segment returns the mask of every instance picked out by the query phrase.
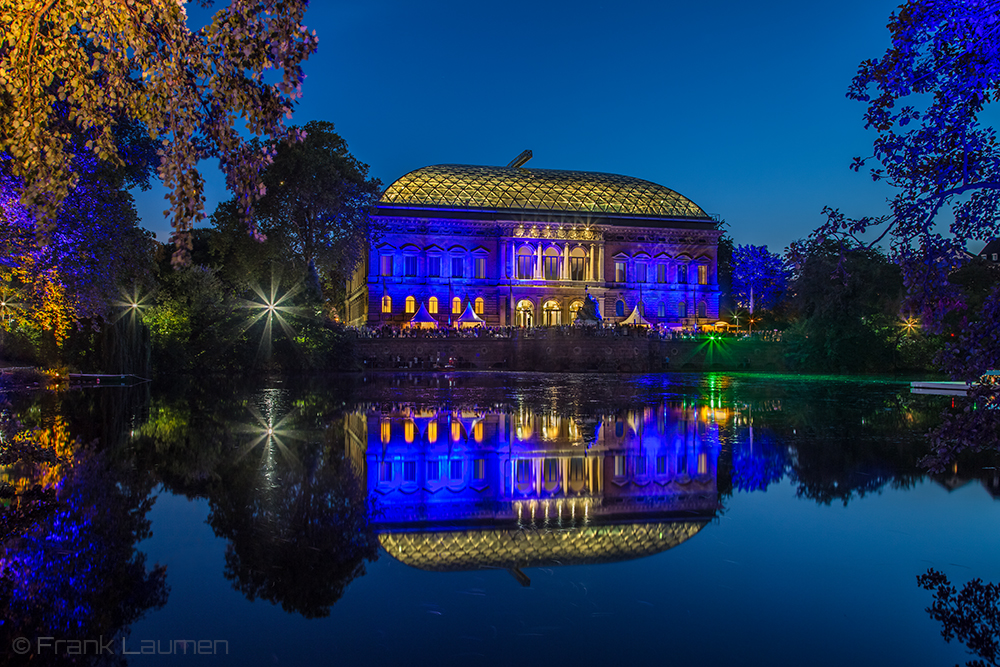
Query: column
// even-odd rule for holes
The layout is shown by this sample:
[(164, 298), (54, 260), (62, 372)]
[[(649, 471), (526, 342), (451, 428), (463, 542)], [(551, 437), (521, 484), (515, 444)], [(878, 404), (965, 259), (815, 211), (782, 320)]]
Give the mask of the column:
[(595, 244), (591, 243), (590, 246), (590, 251), (588, 257), (588, 263), (589, 265), (587, 275), (588, 281), (592, 282), (596, 279), (597, 261)]
[(604, 282), (605, 279), (604, 274), (604, 248), (601, 244), (598, 248), (598, 268), (597, 266), (598, 274), (596, 280), (599, 282)]
[(569, 272), (569, 245), (567, 242), (563, 247), (563, 255), (561, 271), (561, 280), (569, 280), (570, 277)]
[(534, 277), (537, 281), (542, 278), (542, 244), (543, 243), (539, 242), (536, 248), (536, 260), (534, 273)]

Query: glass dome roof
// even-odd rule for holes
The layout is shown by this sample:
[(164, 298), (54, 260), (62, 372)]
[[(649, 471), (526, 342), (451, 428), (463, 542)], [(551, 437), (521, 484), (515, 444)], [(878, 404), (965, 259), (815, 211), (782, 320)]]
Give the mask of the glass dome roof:
[(404, 175), (389, 186), (379, 202), (387, 205), (527, 210), (677, 218), (711, 219), (702, 209), (689, 199), (667, 188), (645, 180), (614, 174), (591, 172), (446, 164), (423, 167)]

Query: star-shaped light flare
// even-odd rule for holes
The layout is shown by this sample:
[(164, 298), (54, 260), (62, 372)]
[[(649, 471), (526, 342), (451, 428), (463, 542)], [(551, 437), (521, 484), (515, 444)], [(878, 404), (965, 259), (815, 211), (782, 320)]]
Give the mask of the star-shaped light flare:
[(258, 285), (254, 284), (252, 288), (260, 300), (244, 300), (242, 306), (252, 311), (243, 328), (244, 332), (261, 320), (265, 320), (259, 350), (265, 357), (270, 357), (271, 352), (272, 332), (273, 322), (277, 322), (286, 335), (290, 338), (294, 337), (295, 333), (285, 316), (298, 314), (302, 309), (292, 305), (292, 300), (301, 288), (297, 286), (280, 294), (280, 280), (272, 278), (270, 288), (267, 292)]
[(116, 310), (115, 322), (128, 317), (129, 325), (134, 325), (141, 320), (142, 314), (150, 305), (151, 296), (147, 294), (143, 294), (137, 286), (133, 286), (131, 290), (120, 289), (120, 300), (115, 302)]
[(263, 399), (262, 410), (253, 405), (247, 406), (256, 423), (246, 425), (238, 430), (252, 435), (252, 439), (239, 450), (236, 459), (238, 461), (262, 444), (261, 461), (261, 468), (273, 474), (273, 450), (277, 449), (285, 460), (295, 468), (301, 465), (298, 459), (287, 445), (286, 441), (303, 441), (307, 439), (302, 432), (291, 427), (297, 412), (296, 410), (277, 417), (280, 409), (279, 390), (266, 390)]
[(18, 291), (7, 285), (0, 285), (0, 325), (9, 327), (11, 324), (17, 311), (21, 309), (20, 295)]

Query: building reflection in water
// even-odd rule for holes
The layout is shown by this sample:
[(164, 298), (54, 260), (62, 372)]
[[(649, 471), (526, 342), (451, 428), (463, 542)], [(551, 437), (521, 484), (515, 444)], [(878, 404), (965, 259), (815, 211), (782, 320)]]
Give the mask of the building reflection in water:
[(720, 506), (716, 481), (721, 411), (690, 403), (662, 403), (622, 413), (570, 416), (553, 411), (456, 408), (440, 409), (406, 405), (359, 410), (347, 417), (347, 453), (376, 500), (375, 522), (385, 551), (400, 561), (425, 570), (450, 571), (489, 567), (510, 569), (525, 586), (528, 581), (520, 568), (610, 562), (646, 556), (668, 550), (694, 535), (713, 518)]

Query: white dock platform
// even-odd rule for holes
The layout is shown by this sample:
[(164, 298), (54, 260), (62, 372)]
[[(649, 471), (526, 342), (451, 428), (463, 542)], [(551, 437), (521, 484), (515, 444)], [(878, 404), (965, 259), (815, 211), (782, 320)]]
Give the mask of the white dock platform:
[(966, 382), (944, 381), (916, 381), (910, 383), (911, 389), (911, 393), (918, 394), (948, 395), (953, 396), (965, 396), (967, 395), (970, 384)]

